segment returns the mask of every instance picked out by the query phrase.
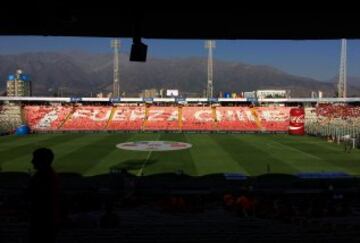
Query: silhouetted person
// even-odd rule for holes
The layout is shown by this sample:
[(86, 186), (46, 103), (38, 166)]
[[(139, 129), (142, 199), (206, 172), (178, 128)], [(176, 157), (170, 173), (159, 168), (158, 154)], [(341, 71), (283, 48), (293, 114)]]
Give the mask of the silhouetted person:
[(53, 152), (49, 149), (45, 148), (41, 148), (34, 151), (32, 162), (33, 166), (36, 171), (31, 179), (30, 186), (30, 197), (31, 201), (30, 216), (30, 242), (44, 242), (51, 243), (56, 241), (56, 233), (58, 229), (59, 221), (59, 189), (57, 176), (51, 166), (54, 156)]

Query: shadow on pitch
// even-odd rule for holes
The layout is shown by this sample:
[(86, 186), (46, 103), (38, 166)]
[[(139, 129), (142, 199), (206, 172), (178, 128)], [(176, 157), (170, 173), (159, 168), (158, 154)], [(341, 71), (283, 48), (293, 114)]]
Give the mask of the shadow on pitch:
[(148, 161), (142, 160), (126, 160), (126, 161), (119, 163), (111, 168), (111, 169), (122, 170), (140, 170), (141, 168), (145, 168), (158, 162), (157, 160), (146, 160)]

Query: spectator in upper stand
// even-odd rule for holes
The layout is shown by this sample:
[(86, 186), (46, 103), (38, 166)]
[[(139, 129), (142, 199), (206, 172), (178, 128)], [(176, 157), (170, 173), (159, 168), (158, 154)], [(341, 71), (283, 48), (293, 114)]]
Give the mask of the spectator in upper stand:
[(31, 203), (30, 214), (30, 238), (29, 242), (45, 242), (49, 243), (56, 242), (56, 236), (60, 219), (59, 212), (59, 189), (58, 178), (54, 170), (52, 169), (51, 164), (54, 158), (52, 150), (45, 148), (41, 148), (34, 151), (33, 154), (32, 164), (36, 172), (31, 179), (30, 184), (30, 199)]

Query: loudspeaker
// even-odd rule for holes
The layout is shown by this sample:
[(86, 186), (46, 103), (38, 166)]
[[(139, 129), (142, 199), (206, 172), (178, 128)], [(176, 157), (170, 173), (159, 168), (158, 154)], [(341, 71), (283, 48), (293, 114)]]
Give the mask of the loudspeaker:
[(130, 57), (130, 61), (144, 62), (146, 61), (147, 53), (147, 45), (146, 45), (141, 42), (137, 42), (139, 43), (133, 43), (131, 49)]

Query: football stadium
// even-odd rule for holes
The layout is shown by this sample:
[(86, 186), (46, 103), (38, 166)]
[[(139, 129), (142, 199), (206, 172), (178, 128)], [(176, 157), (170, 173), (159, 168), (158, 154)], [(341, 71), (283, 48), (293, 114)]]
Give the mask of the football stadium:
[[(242, 98), (189, 98), (179, 100), (175, 98), (115, 98), (63, 97), (1, 97), (0, 118), (1, 122), (0, 153), (1, 224), (0, 235), (4, 242), (27, 241), (28, 227), (34, 224), (32, 220), (33, 210), (39, 215), (46, 215), (49, 205), (53, 205), (50, 210), (58, 210), (60, 217), (59, 234), (35, 233), (35, 237), (49, 239), (56, 234), (57, 242), (122, 242), (158, 241), (162, 242), (235, 241), (240, 239), (251, 242), (310, 241), (334, 242), (338, 240), (351, 241), (358, 238), (360, 203), (358, 199), (360, 164), (359, 135), (360, 113), (359, 98), (287, 99), (267, 99), (257, 100)], [(35, 202), (27, 194), (41, 174), (40, 167), (36, 166), (36, 152), (41, 148), (50, 149), (55, 156), (52, 166), (60, 181), (59, 185), (43, 178), (38, 187), (39, 209), (27, 209)], [(54, 191), (48, 191), (48, 183), (59, 186), (59, 200), (54, 199)], [(52, 221), (46, 225), (41, 224), (41, 233), (45, 229), (51, 230)], [(41, 160), (47, 159), (43, 154)]]
[(352, 97), (324, 98), (256, 97), (172, 97), (40, 97), (16, 94), (32, 85), (19, 69), (15, 76), (9, 74), (8, 95), (12, 92), (12, 83), (15, 89), (15, 95), (0, 96), (0, 242), (178, 242), (221, 241), (235, 242), (240, 239), (251, 242), (308, 241), (332, 242), (359, 239), (360, 215), (359, 187), (360, 163), (360, 98)]
[(195, 9), (194, 4), (186, 9), (177, 4), (167, 10), (162, 7), (143, 10), (145, 4), (138, 2), (134, 7), (126, 8), (126, 1), (121, 5), (90, 1), (80, 5), (57, 1), (50, 4), (31, 3), (2, 9), (0, 37), (0, 243), (44, 243), (237, 242), (325, 242), (360, 242), (360, 90), (358, 13), (354, 11), (302, 8), (298, 4), (290, 9), (246, 8), (220, 9), (218, 2), (215, 9)]
[[(75, 97), (49, 101), (45, 98), (39, 101), (24, 101), (29, 104), (10, 103), (1, 106), (1, 123), (5, 131), (6, 125), (21, 131), (21, 125), (29, 128), (31, 134), (15, 135), (1, 137), (1, 171), (20, 171), (25, 172), (30, 170), (31, 152), (40, 147), (47, 147), (52, 149), (56, 155), (54, 166), (60, 172), (74, 172), (89, 176), (108, 173), (112, 169), (126, 169), (134, 175), (147, 175), (163, 173), (173, 173), (180, 171), (191, 176), (199, 176), (222, 173), (238, 173), (245, 176), (255, 176), (268, 173), (298, 174), (304, 172), (340, 172), (350, 175), (358, 175), (360, 171), (360, 150), (354, 149), (349, 153), (344, 151), (344, 135), (350, 135), (354, 140), (352, 146), (357, 148), (360, 129), (360, 107), (355, 105), (324, 103), (314, 107), (298, 108), (292, 100), (257, 106), (249, 105), (248, 101), (239, 99), (228, 105), (229, 99), (211, 104), (199, 101), (185, 105), (179, 105), (171, 98), (162, 102), (160, 97), (155, 102), (159, 105), (139, 101), (128, 103), (112, 103), (110, 99), (103, 102), (107, 105), (92, 105), (93, 101), (74, 101)], [(183, 148), (179, 145), (178, 150), (169, 150), (161, 144), (151, 144), (151, 141), (168, 142), (182, 142), (192, 146)], [(133, 142), (131, 151), (126, 147), (118, 148), (117, 144)], [(138, 146), (147, 142), (148, 149)], [(305, 105), (311, 106), (311, 102), (304, 102)], [(292, 121), (296, 126), (291, 125)]]

